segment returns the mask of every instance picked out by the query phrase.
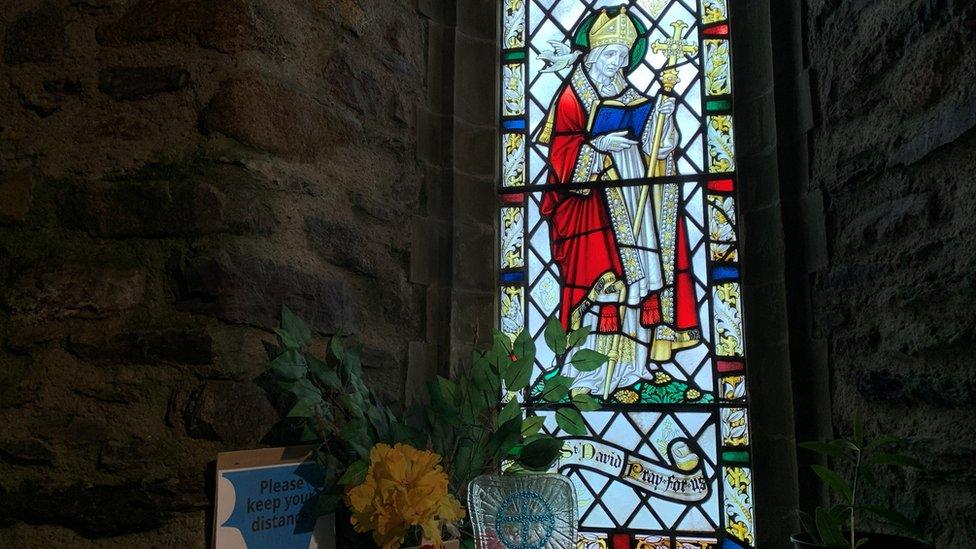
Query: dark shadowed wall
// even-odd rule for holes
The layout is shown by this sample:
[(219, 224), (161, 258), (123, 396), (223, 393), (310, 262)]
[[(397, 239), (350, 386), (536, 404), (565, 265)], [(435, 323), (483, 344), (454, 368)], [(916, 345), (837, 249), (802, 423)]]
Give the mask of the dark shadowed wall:
[(340, 329), (363, 340), (368, 377), (397, 402), (417, 395), (418, 381), (449, 364), (451, 245), (472, 247), (475, 237), (452, 237), (453, 10), (449, 3), (409, 0), (5, 0), (0, 7), (0, 478), (0, 547), (194, 547), (203, 545), (209, 525), (206, 467), (219, 451), (292, 441), (277, 421), (276, 405), (254, 381), (265, 368), (264, 340), (271, 340), (280, 305), (288, 304), (324, 335)]
[(805, 215), (793, 217), (794, 223), (816, 224), (823, 219), (822, 242), (813, 243), (809, 273), (810, 330), (816, 343), (810, 350), (828, 363), (833, 425), (840, 434), (850, 434), (854, 408), (861, 407), (869, 433), (911, 437), (910, 451), (926, 464), (925, 471), (884, 474), (875, 498), (919, 519), (940, 547), (973, 547), (976, 516), (976, 369), (972, 354), (976, 343), (976, 244), (972, 222), (976, 204), (973, 181), (976, 140), (976, 8), (972, 2), (947, 0), (899, 0), (873, 1), (809, 0), (804, 19), (817, 125), (810, 134), (810, 178), (804, 193)]

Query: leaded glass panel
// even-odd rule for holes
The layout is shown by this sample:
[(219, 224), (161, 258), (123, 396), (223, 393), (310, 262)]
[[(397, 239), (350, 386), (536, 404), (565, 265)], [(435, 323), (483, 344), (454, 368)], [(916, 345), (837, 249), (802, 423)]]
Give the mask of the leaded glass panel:
[[(563, 456), (554, 469), (571, 479), (579, 496), (580, 548), (754, 547), (755, 541), (746, 358), (743, 338), (732, 73), (727, 0), (505, 0), (501, 1), (499, 240), (501, 330), (513, 339), (525, 329), (537, 341), (532, 385), (519, 398), (527, 413), (545, 417), (544, 431), (564, 438)], [(548, 403), (539, 397), (546, 380), (558, 374), (574, 376), (573, 393), (586, 392), (602, 403), (602, 409), (583, 414), (587, 435), (565, 437), (555, 419), (564, 403)], [(610, 361), (594, 372), (575, 372), (570, 356), (561, 364), (542, 341), (545, 324), (555, 317), (566, 329), (589, 326), (594, 330), (582, 346), (609, 355)]]

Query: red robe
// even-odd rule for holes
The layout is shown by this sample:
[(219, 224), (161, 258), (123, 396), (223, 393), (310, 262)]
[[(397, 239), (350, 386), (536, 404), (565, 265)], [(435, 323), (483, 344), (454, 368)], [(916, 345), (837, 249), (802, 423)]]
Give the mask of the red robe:
[[(564, 329), (569, 329), (573, 311), (577, 308), (601, 276), (610, 271), (620, 280), (625, 277), (615, 236), (612, 227), (604, 192), (595, 190), (582, 194), (578, 191), (551, 190), (544, 192), (540, 212), (550, 222), (550, 234), (553, 259), (558, 265), (563, 280), (560, 304), (560, 319)], [(548, 181), (551, 185), (573, 183), (580, 152), (590, 139), (587, 130), (587, 111), (572, 86), (565, 86), (556, 99), (549, 146), (549, 160), (551, 167)], [(699, 324), (694, 284), (691, 271), (692, 263), (685, 219), (679, 214), (676, 225), (676, 243), (674, 273), (675, 310), (664, 317), (671, 317), (672, 322), (667, 322), (678, 332), (697, 333)], [(647, 299), (645, 305), (652, 303), (659, 306), (659, 299)], [(647, 316), (659, 319), (663, 316), (659, 312)]]
[[(569, 329), (571, 315), (600, 277), (608, 272), (614, 273), (618, 279), (623, 279), (623, 269), (603, 192), (587, 191), (585, 195), (577, 191), (551, 190), (543, 194), (540, 213), (549, 220), (553, 258), (559, 266), (562, 282), (560, 316), (564, 329)], [(581, 149), (589, 141), (586, 129), (587, 115), (583, 105), (571, 86), (566, 86), (557, 99), (549, 156), (551, 167), (548, 183), (571, 183)]]

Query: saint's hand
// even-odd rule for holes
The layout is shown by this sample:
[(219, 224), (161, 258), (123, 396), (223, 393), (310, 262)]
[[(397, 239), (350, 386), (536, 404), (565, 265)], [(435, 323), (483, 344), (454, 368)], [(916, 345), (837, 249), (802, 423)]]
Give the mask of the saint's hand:
[(675, 99), (671, 97), (665, 97), (660, 100), (657, 108), (657, 112), (664, 117), (664, 128), (662, 134), (662, 139), (658, 155), (658, 160), (663, 160), (672, 154), (677, 146), (678, 137), (674, 121), (675, 103)]
[(675, 111), (675, 99), (672, 97), (666, 97), (661, 100), (657, 108), (657, 112), (663, 115), (668, 116), (672, 115)]
[(594, 147), (602, 152), (619, 152), (637, 144), (637, 141), (630, 139), (626, 137), (627, 131), (620, 131), (603, 135), (596, 138), (592, 143)]

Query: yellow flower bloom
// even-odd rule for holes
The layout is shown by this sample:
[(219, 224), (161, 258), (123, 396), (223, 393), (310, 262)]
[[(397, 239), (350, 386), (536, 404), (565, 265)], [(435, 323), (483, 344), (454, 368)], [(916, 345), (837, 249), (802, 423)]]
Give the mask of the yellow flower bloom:
[(346, 501), (352, 512), (351, 522), (358, 532), (372, 531), (375, 542), (385, 549), (394, 549), (401, 545), (405, 537), (413, 527), (419, 527), (425, 537), (436, 547), (442, 547), (441, 532), (445, 524), (461, 520), (465, 513), (459, 501), (448, 492), (448, 478), (440, 464), (441, 457), (433, 452), (420, 450), (400, 443), (392, 447), (385, 444), (377, 444), (371, 449), (369, 470), (362, 484), (347, 489)]

